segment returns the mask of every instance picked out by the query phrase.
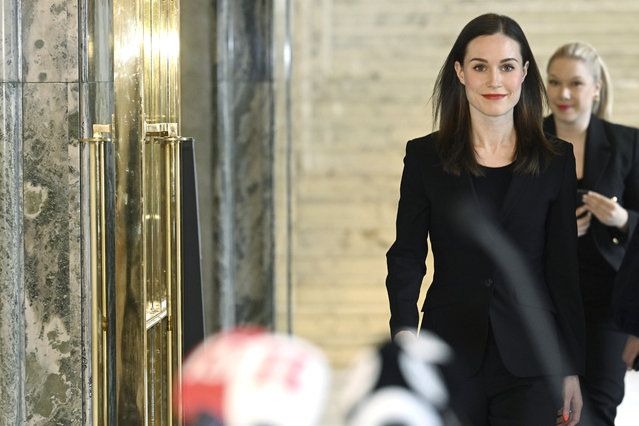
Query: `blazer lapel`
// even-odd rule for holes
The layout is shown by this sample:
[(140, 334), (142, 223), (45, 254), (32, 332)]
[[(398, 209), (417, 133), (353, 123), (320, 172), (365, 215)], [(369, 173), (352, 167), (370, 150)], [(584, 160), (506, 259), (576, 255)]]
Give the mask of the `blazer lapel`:
[[(594, 188), (607, 164), (611, 157), (611, 150), (609, 141), (602, 120), (592, 114), (587, 131), (584, 161), (584, 172), (582, 180), (585, 188), (590, 189)], [(544, 130), (556, 136), (556, 130), (553, 116), (551, 115), (544, 119)]]
[(590, 122), (586, 139), (584, 166), (584, 173), (583, 180), (587, 189), (594, 189), (611, 156), (611, 152), (610, 143), (607, 137), (602, 121), (596, 117), (592, 116)]

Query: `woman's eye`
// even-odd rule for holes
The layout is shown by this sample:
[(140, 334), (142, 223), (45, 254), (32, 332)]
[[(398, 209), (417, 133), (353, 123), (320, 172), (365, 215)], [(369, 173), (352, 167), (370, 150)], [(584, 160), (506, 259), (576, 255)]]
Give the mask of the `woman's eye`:
[(501, 68), (505, 71), (512, 71), (516, 68), (512, 65), (510, 64), (506, 64)]
[(581, 86), (583, 83), (579, 81), (574, 81), (573, 83), (572, 81), (572, 85), (576, 87)]
[(472, 68), (476, 71), (483, 71), (487, 68), (483, 65), (479, 64), (480, 65), (476, 65)]
[(559, 83), (555, 80), (549, 80), (548, 83), (549, 86), (557, 86), (558, 84)]

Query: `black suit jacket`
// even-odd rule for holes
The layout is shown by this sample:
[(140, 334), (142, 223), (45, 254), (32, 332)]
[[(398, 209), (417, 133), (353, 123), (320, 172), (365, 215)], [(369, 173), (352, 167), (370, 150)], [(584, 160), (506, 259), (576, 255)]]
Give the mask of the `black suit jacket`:
[[(623, 259), (629, 235), (633, 233), (639, 221), (639, 129), (612, 123), (598, 118), (593, 115), (590, 120), (587, 134), (585, 151), (583, 181), (586, 188), (608, 197), (616, 196), (620, 203), (629, 213), (629, 227), (628, 232), (621, 232), (617, 228), (604, 225), (593, 216), (589, 230), (593, 235), (598, 251), (614, 269), (618, 270)], [(549, 133), (556, 134), (554, 119), (552, 115), (544, 119), (544, 128)]]
[(639, 228), (636, 228), (628, 244), (627, 250), (620, 268), (615, 278), (614, 288), (612, 302), (614, 320), (621, 330), (639, 337)]
[[(418, 325), (417, 299), (425, 272), (425, 259), (428, 251), (427, 238), (430, 237), (434, 259), (434, 278), (426, 297), (422, 327), (432, 330), (446, 340), (474, 372), (480, 366), (489, 331), (493, 332), (505, 365), (512, 374), (523, 377), (545, 374), (580, 374), (584, 367), (584, 324), (578, 281), (576, 224), (574, 215), (576, 186), (575, 163), (572, 146), (563, 141), (552, 140), (560, 154), (553, 157), (548, 166), (539, 176), (513, 175), (498, 220), (498, 226), (520, 251), (532, 274), (533, 283), (541, 296), (536, 300), (528, 297), (528, 292), (513, 290), (503, 273), (469, 237), (461, 232), (452, 215), (460, 196), (471, 200), (471, 207), (480, 208), (470, 173), (454, 176), (443, 171), (435, 146), (436, 133), (407, 142), (396, 225), (396, 239), (387, 254), (388, 275), (386, 281), (391, 313), (390, 325), (392, 335), (403, 329), (415, 329)], [(553, 355), (551, 365), (545, 365), (533, 356), (536, 343), (531, 342), (518, 316), (524, 311), (533, 316), (548, 335), (549, 345), (545, 351)]]

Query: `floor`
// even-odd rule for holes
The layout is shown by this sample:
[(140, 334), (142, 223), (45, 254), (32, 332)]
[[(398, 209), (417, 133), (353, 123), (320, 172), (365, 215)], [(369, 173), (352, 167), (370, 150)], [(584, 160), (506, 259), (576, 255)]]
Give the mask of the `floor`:
[[(615, 426), (635, 426), (639, 425), (639, 372), (633, 371), (626, 374), (626, 394), (622, 403), (619, 407)], [(337, 399), (341, 385), (345, 380), (348, 373), (344, 371), (336, 371), (333, 376), (333, 391), (330, 396), (324, 420), (320, 426), (343, 426), (342, 416)]]
[(627, 373), (625, 378), (626, 388), (625, 398), (620, 406), (619, 405), (617, 418), (615, 424), (617, 426), (635, 426), (639, 424), (639, 372), (635, 371)]

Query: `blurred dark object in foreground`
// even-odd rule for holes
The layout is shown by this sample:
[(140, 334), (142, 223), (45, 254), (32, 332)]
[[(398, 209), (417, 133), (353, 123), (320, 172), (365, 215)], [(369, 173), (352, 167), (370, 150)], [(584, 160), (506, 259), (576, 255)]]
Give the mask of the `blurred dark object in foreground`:
[(183, 356), (187, 355), (205, 336), (201, 264), (200, 226), (198, 200), (197, 178), (195, 157), (194, 138), (183, 138), (180, 145), (182, 162), (181, 173), (181, 191), (182, 199), (181, 222), (182, 277), (183, 287)]
[(438, 337), (428, 332), (422, 331), (418, 337), (397, 338), (393, 341), (385, 342), (378, 349), (369, 351), (355, 364), (341, 396), (346, 426), (448, 426), (469, 425), (464, 420), (463, 412), (472, 402), (472, 389), (462, 382), (460, 376), (463, 367), (454, 358), (451, 348)]

